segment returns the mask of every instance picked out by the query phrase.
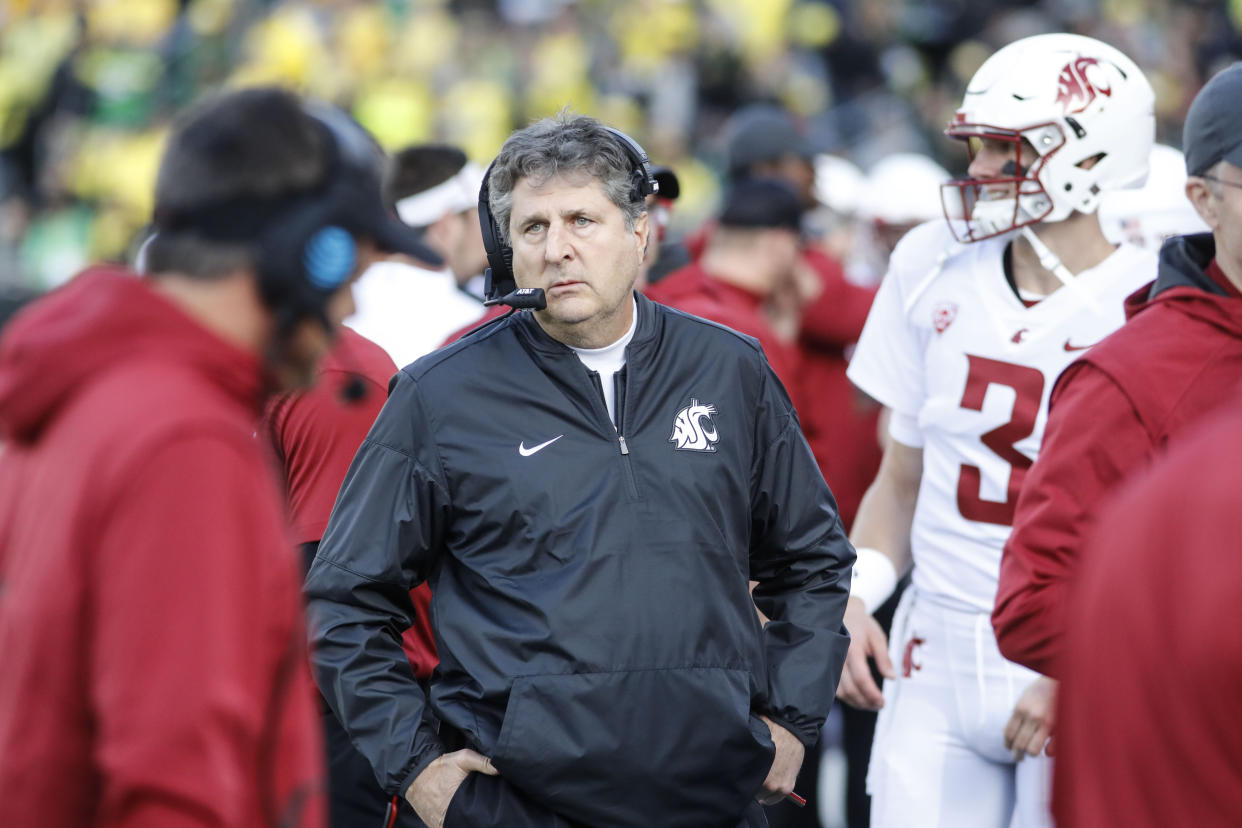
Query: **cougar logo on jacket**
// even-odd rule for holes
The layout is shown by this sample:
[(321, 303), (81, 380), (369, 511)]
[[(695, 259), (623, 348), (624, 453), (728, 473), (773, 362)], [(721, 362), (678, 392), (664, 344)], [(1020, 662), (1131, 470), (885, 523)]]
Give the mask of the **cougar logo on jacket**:
[(690, 405), (677, 413), (669, 441), (675, 443), (676, 450), (685, 450), (711, 452), (715, 451), (714, 445), (718, 440), (718, 432), (711, 418), (717, 413), (715, 406), (710, 404), (700, 404), (698, 400), (692, 398)]

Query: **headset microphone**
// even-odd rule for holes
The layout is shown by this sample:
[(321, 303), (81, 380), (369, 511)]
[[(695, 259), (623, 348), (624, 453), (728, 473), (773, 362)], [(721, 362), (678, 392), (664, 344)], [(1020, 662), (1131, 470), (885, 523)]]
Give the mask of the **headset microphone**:
[(505, 305), (515, 309), (524, 309), (541, 310), (546, 309), (547, 304), (544, 290), (537, 288), (520, 288), (502, 296), (489, 299), (484, 302), (485, 306)]

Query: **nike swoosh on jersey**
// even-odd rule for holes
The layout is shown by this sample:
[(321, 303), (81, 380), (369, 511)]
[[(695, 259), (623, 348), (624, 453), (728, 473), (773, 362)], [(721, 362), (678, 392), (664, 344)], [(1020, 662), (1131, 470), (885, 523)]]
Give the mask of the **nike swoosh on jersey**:
[(1068, 338), (1065, 342), (1063, 347), (1066, 352), (1071, 352), (1085, 350), (1097, 343), (1090, 343), (1086, 345), (1073, 345)]
[(519, 446), (519, 452), (521, 456), (528, 457), (540, 451), (563, 437), (563, 434), (538, 445), (526, 448), (523, 440)]

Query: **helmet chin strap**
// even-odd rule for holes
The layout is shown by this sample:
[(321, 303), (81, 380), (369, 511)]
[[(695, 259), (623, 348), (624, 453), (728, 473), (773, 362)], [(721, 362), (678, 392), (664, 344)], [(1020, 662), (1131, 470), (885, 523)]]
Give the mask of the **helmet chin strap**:
[(1020, 232), (1023, 238), (1027, 240), (1036, 254), (1041, 266), (1050, 272), (1067, 288), (1073, 292), (1089, 306), (1094, 310), (1099, 310), (1096, 300), (1082, 286), (1059, 258), (1028, 225), (1021, 228)]

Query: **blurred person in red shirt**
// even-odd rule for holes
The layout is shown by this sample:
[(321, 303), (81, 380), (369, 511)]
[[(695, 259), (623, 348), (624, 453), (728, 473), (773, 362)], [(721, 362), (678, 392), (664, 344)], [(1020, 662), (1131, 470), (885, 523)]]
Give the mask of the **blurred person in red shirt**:
[(323, 753), (309, 675), (298, 576), (268, 455), (253, 434), (266, 393), (309, 383), (341, 320), (353, 309), (348, 285), (379, 249), (411, 252), (417, 244), (384, 210), (380, 196), (381, 153), (368, 134), (338, 111), (306, 104), (285, 90), (255, 89), (213, 98), (178, 120), (162, 159), (154, 198), (156, 235), (145, 250), (147, 279), (115, 267), (91, 268), (62, 289), (32, 304), (7, 326), (0, 344), (0, 429), (5, 443), (0, 468), (0, 642), (0, 824), (16, 826), (303, 826), (323, 826)]
[[(778, 329), (796, 342), (798, 380), (795, 398), (803, 429), (821, 469), (836, 495), (843, 523), (849, 529), (862, 496), (877, 472), (881, 453), (878, 435), (879, 406), (856, 390), (845, 375), (850, 353), (859, 336), (877, 290), (848, 281), (843, 266), (815, 241), (802, 246), (798, 276), (773, 297), (772, 306)], [(776, 178), (791, 185), (805, 210), (815, 207), (815, 148), (793, 116), (783, 108), (770, 104), (752, 104), (737, 111), (727, 126), (728, 177), (732, 183), (755, 178)], [(685, 245), (693, 260), (701, 256), (716, 225), (713, 221), (686, 240)]]
[(759, 340), (770, 365), (797, 403), (797, 351), (777, 337), (763, 307), (783, 285), (792, 282), (802, 245), (801, 232), (802, 206), (795, 191), (783, 182), (771, 179), (746, 179), (735, 185), (727, 196), (726, 203), (699, 259), (649, 286), (645, 292), (653, 300), (720, 323)]
[[(392, 359), (376, 344), (345, 326), (341, 328), (332, 350), (321, 362), (316, 383), (312, 388), (275, 397), (269, 402), (266, 417), (267, 432), (284, 472), (294, 542), (301, 546), (304, 573), (310, 567), (326, 528), (339, 489), (354, 456), (387, 398), (387, 385), (397, 369)], [(416, 828), (423, 825), (406, 802), (391, 803), (380, 787), (368, 762), (357, 752), (333, 712), (324, 703), (322, 715), (328, 762), (329, 824), (337, 828), (389, 825)], [(416, 610), (414, 624), (402, 634), (402, 643), (415, 677), (425, 682), (438, 662), (429, 621), (430, 589), (424, 583), (410, 593)], [(393, 806), (399, 810), (395, 823), (388, 822)]]

